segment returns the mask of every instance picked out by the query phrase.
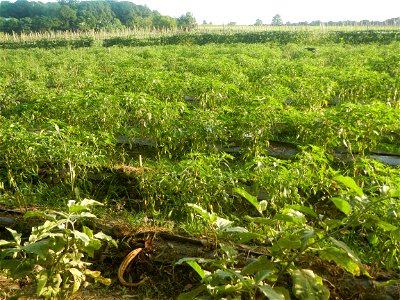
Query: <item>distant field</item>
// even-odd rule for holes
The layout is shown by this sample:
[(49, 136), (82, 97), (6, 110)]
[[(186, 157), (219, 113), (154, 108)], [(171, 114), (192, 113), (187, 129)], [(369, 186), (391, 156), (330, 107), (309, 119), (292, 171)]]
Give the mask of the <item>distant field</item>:
[[(130, 36), (135, 37), (147, 37), (165, 35), (174, 35), (186, 32), (178, 29), (170, 30), (157, 30), (149, 28), (147, 29), (129, 29), (113, 31), (70, 32), (58, 32), (36, 33), (30, 33), (18, 35), (0, 33), (0, 41), (28, 41), (40, 39), (73, 39), (90, 36), (97, 40), (102, 40), (106, 38)], [(273, 26), (269, 25), (257, 26), (247, 26), (237, 25), (233, 26), (223, 25), (198, 25), (197, 27), (190, 31), (190, 33), (223, 33), (246, 32), (279, 31), (309, 31), (316, 32), (341, 31), (345, 32), (358, 31), (396, 31), (400, 30), (400, 26), (314, 26)]]

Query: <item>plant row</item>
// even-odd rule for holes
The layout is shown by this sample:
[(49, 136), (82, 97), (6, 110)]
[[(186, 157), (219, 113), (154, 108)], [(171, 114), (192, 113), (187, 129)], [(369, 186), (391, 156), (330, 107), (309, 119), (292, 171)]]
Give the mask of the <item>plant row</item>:
[[(137, 46), (174, 45), (195, 45), (218, 44), (226, 44), (243, 43), (247, 44), (266, 43), (274, 43), (284, 45), (291, 43), (307, 43), (311, 44), (332, 43), (341, 43), (354, 45), (375, 43), (380, 44), (388, 44), (400, 41), (400, 32), (396, 31), (356, 31), (352, 32), (338, 31), (330, 31), (325, 33), (310, 31), (275, 31), (253, 32), (219, 33), (185, 33), (171, 34), (148, 37), (114, 37), (103, 39), (103, 47), (118, 46)], [(0, 48), (9, 49), (43, 48), (48, 49), (63, 47), (79, 48), (82, 47), (90, 47), (94, 45), (94, 38), (90, 37), (84, 37), (77, 39), (41, 39), (34, 41), (4, 41), (0, 42)], [(310, 51), (316, 50), (309, 47)]]
[(67, 47), (71, 48), (75, 48), (90, 47), (94, 45), (94, 38), (90, 37), (82, 37), (78, 39), (42, 39), (30, 41), (0, 41), (0, 48), (5, 49), (28, 49), (35, 48), (50, 49)]
[(396, 31), (356, 31), (352, 32), (336, 31), (330, 31), (325, 33), (309, 31), (266, 31), (262, 32), (245, 32), (227, 33), (223, 34), (219, 33), (184, 33), (165, 36), (147, 38), (125, 37), (116, 37), (103, 40), (103, 46), (107, 47), (116, 45), (123, 46), (142, 46), (165, 45), (192, 45), (219, 44), (224, 44), (243, 43), (247, 44), (260, 43), (275, 43), (284, 45), (290, 43), (309, 43), (313, 44), (326, 43), (341, 43), (354, 45), (375, 43), (382, 44), (387, 44), (400, 41), (400, 32)]

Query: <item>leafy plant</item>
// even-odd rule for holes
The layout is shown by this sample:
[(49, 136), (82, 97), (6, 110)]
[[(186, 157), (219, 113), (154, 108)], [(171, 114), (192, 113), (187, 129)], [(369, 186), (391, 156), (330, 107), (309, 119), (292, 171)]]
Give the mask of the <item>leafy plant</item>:
[[(259, 226), (235, 227), (233, 222), (208, 212), (197, 205), (189, 204), (191, 208), (199, 214), (204, 222), (213, 229), (220, 241), (218, 250), (215, 259), (189, 258), (181, 259), (178, 264), (187, 263), (200, 275), (202, 285), (190, 292), (180, 295), (181, 299), (192, 299), (198, 295), (206, 292), (213, 297), (232, 296), (249, 293), (254, 297), (257, 291), (272, 299), (290, 299), (288, 291), (283, 287), (279, 287), (284, 276), (290, 275), (293, 281), (292, 290), (294, 295), (299, 299), (329, 299), (329, 291), (322, 283), (322, 278), (310, 270), (300, 268), (299, 263), (306, 254), (318, 255), (325, 260), (332, 261), (350, 273), (356, 276), (363, 274), (369, 275), (363, 266), (360, 257), (345, 242), (337, 239), (341, 233), (362, 226), (372, 230), (379, 228), (386, 232), (386, 238), (392, 243), (397, 244), (398, 225), (384, 221), (382, 217), (372, 215), (375, 206), (400, 197), (397, 190), (387, 191), (382, 195), (377, 197), (372, 197), (368, 200), (363, 191), (352, 178), (339, 175), (332, 179), (344, 188), (341, 196), (331, 198), (332, 204), (347, 217), (328, 218), (317, 214), (312, 207), (297, 205), (289, 205), (277, 212), (272, 218), (266, 217), (253, 217), (245, 216), (246, 220)], [(223, 241), (227, 239), (240, 241), (241, 243), (262, 241), (265, 235), (271, 245), (267, 248), (269, 254), (262, 255), (242, 268), (237, 266), (238, 253), (232, 244)], [(233, 190), (251, 203), (261, 216), (268, 210), (268, 204), (264, 202), (259, 202), (254, 196), (239, 188)]]
[(89, 269), (90, 264), (85, 257), (94, 257), (95, 251), (100, 249), (103, 240), (116, 246), (115, 240), (101, 232), (94, 234), (92, 230), (81, 224), (88, 218), (96, 218), (90, 211), (90, 206), (102, 204), (93, 200), (85, 199), (81, 201), (68, 201), (68, 212), (50, 211), (46, 212), (32, 211), (27, 212), (24, 217), (29, 218), (35, 217), (46, 220), (44, 224), (34, 227), (30, 235), (27, 239), (13, 229), (7, 228), (13, 237), (13, 241), (1, 240), (0, 245), (2, 247), (0, 265), (4, 270), (9, 270), (8, 275), (14, 278), (30, 277), (36, 281), (36, 295), (48, 298), (65, 298), (79, 290), (81, 286), (87, 285), (92, 281), (108, 285), (112, 281), (101, 276), (100, 272)]

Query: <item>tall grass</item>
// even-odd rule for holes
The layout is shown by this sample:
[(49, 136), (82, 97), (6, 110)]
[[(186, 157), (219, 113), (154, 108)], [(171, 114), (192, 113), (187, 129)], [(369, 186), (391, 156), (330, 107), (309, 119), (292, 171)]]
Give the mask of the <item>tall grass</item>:
[[(169, 36), (187, 32), (179, 28), (171, 29), (141, 28), (123, 28), (125, 29), (107, 30), (73, 31), (59, 31), (37, 32), (15, 34), (0, 33), (0, 42), (27, 42), (46, 39), (62, 39), (71, 40), (78, 39), (82, 37), (90, 37), (97, 41), (101, 41), (113, 37), (122, 37), (149, 38)], [(326, 33), (324, 32), (339, 31), (349, 32), (356, 31), (396, 31), (400, 30), (400, 26), (330, 26), (323, 24), (320, 26), (298, 26), (288, 25), (278, 26), (264, 25), (260, 26), (246, 25), (199, 25), (192, 30), (191, 33), (233, 33), (256, 32), (274, 31), (315, 32)]]

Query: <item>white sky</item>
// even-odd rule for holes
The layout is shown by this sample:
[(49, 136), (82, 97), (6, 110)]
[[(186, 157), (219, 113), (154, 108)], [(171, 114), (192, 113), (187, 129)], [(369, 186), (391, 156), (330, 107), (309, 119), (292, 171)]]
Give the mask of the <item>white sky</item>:
[(192, 12), (198, 23), (200, 24), (205, 20), (214, 24), (226, 24), (230, 22), (235, 22), (239, 25), (254, 24), (256, 19), (260, 19), (266, 24), (270, 23), (274, 15), (279, 14), (284, 22), (293, 22), (321, 20), (325, 22), (330, 21), (337, 21), (352, 20), (357, 21), (366, 20), (383, 21), (391, 18), (400, 17), (400, 0), (309, 0), (129, 0), (137, 4), (146, 5), (152, 10), (157, 10), (162, 14), (174, 17), (178, 17), (187, 12)]

